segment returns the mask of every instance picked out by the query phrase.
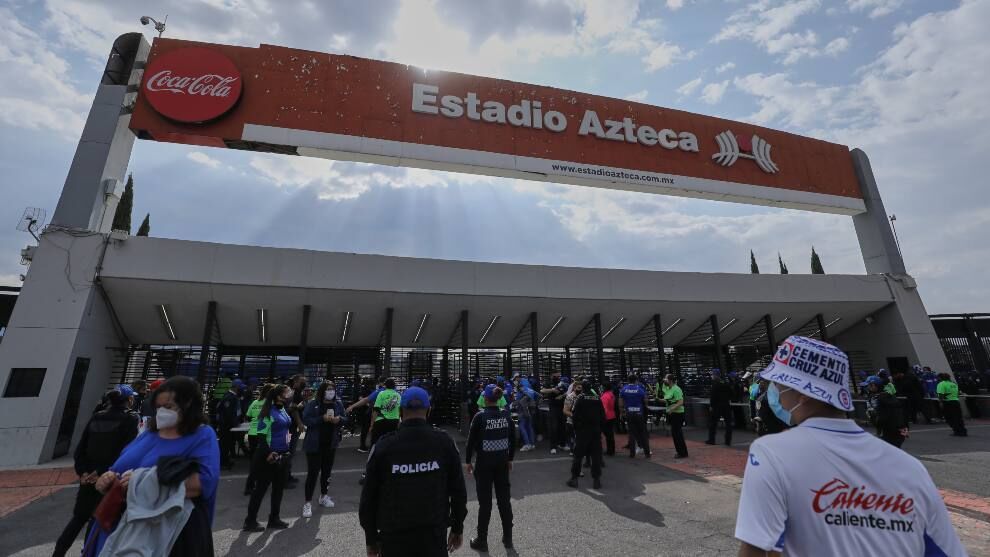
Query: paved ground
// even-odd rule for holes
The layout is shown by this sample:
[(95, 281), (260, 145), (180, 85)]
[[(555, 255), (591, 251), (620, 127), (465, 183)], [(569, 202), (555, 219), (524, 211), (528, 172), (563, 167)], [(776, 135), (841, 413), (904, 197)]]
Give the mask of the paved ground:
[[(626, 455), (607, 460), (603, 490), (590, 490), (590, 479), (576, 491), (564, 485), (570, 460), (563, 455), (551, 456), (544, 450), (521, 454), (513, 475), (513, 500), (516, 528), (516, 555), (703, 555), (734, 554), (738, 544), (731, 538), (749, 435), (739, 432), (733, 447), (703, 445), (701, 431), (688, 430), (690, 459), (674, 462), (669, 437), (653, 436), (654, 461), (630, 460)], [(353, 439), (339, 454), (331, 491), (338, 505), (331, 510), (317, 509), (312, 519), (301, 520), (302, 487), (286, 492), (282, 516), (293, 524), (290, 529), (278, 533), (244, 534), (240, 530), (247, 502), (241, 494), (245, 477), (243, 467), (223, 476), (215, 524), (216, 555), (363, 555), (363, 539), (356, 512), (360, 492), (357, 483), (364, 457), (353, 450)], [(954, 522), (972, 556), (990, 554), (990, 422), (970, 423), (970, 438), (948, 437), (949, 430), (941, 425), (916, 427), (905, 448), (924, 462), (943, 493)], [(0, 471), (0, 555), (49, 555), (71, 508), (75, 489), (58, 487), (71, 477), (62, 469), (22, 472)], [(507, 554), (497, 542), (501, 534), (496, 513), (490, 535), (492, 555)], [(470, 500), (466, 534), (474, 528), (477, 506), (469, 479)], [(474, 556), (475, 552), (463, 547), (457, 554)]]

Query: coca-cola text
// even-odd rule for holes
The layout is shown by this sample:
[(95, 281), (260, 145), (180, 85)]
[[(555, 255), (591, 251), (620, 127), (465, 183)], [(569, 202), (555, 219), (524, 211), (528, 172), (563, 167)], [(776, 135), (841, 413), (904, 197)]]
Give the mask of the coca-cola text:
[(207, 74), (195, 77), (174, 75), (171, 70), (163, 70), (148, 78), (146, 88), (150, 91), (168, 91), (176, 93), (217, 97), (228, 97), (231, 93), (231, 84), (236, 82), (238, 78), (211, 74)]

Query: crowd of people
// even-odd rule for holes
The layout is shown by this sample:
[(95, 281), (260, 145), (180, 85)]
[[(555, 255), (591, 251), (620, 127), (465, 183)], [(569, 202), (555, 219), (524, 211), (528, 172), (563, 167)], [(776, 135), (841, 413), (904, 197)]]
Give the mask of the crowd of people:
[[(243, 493), (249, 499), (243, 529), (248, 532), (288, 528), (280, 513), (284, 491), (298, 485), (292, 466), (301, 444), (305, 474), (301, 517), (312, 518), (316, 486), (320, 486), (319, 507), (334, 508), (329, 489), (336, 453), (346, 430), (359, 437), (358, 452), (370, 453), (364, 476), (360, 513), (370, 555), (409, 554), (389, 548), (407, 546), (411, 536), (440, 553), (460, 546), (465, 512), (462, 466), (475, 481), (479, 507), (476, 535), (468, 542), (471, 548), (486, 551), (493, 496), (502, 522), (503, 544), (512, 548), (512, 512), (509, 476), (516, 453), (533, 451), (542, 443), (552, 456), (565, 451), (572, 456), (566, 485), (576, 489), (588, 469), (594, 489), (603, 489), (605, 459), (624, 449), (630, 458), (653, 458), (648, 424), (662, 420), (670, 430), (676, 460), (690, 456), (684, 439), (685, 397), (673, 374), (655, 383), (632, 374), (619, 383), (553, 373), (548, 383), (518, 374), (479, 381), (464, 394), (470, 422), (463, 458), (449, 436), (429, 423), (436, 384), (418, 379), (400, 392), (393, 377), (362, 384), (355, 401), (346, 407), (333, 380), (310, 383), (301, 374), (270, 385), (223, 376), (208, 397), (194, 380), (184, 377), (121, 385), (107, 393), (85, 429), (74, 455), (79, 488), (70, 520), (56, 543), (54, 556), (64, 556), (81, 531), (86, 528), (84, 555), (112, 554), (149, 536), (169, 546), (171, 555), (213, 555), (211, 529), (220, 470), (233, 468), (238, 451), (248, 456), (249, 470)], [(928, 423), (942, 417), (957, 436), (966, 436), (959, 397), (960, 387), (950, 376), (917, 366), (909, 371), (862, 373), (849, 391), (866, 399), (867, 417), (883, 441), (900, 448), (920, 414)], [(731, 445), (734, 426), (740, 423), (740, 402), (749, 399), (751, 423), (761, 437), (793, 428), (795, 407), (785, 411), (779, 383), (766, 373), (726, 374), (711, 370), (707, 444), (716, 444), (717, 427), (724, 423), (724, 444)], [(415, 517), (394, 502), (430, 489), (444, 511)], [(148, 505), (138, 520), (123, 512), (124, 503)], [(258, 520), (261, 503), (270, 490), (268, 515), (264, 527)], [(628, 433), (626, 446), (616, 448), (615, 433)], [(383, 498), (391, 499), (386, 511), (380, 504)]]

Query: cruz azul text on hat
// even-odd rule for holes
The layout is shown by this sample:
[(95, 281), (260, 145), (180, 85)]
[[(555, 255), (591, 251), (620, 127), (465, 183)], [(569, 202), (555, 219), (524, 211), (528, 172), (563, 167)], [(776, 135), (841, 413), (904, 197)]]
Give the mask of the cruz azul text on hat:
[(773, 359), (766, 369), (759, 375), (763, 378), (798, 391), (805, 395), (846, 411), (852, 410), (852, 402), (849, 389), (849, 371), (848, 356), (840, 349), (830, 344), (805, 337), (791, 336), (779, 346)]

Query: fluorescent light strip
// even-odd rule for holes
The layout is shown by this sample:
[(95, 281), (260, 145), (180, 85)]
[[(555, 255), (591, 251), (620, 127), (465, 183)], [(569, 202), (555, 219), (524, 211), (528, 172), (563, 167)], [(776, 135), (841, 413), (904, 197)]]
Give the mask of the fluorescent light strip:
[(349, 326), (351, 320), (352, 312), (348, 311), (345, 314), (345, 318), (340, 342), (342, 343), (346, 342)]
[[(726, 328), (730, 326), (737, 321), (737, 318), (732, 318), (732, 319), (721, 327), (719, 329), (719, 333), (723, 332)], [(714, 335), (710, 335), (705, 341), (706, 343), (710, 341), (714, 338)]]
[(262, 308), (257, 310), (259, 329), (259, 336), (260, 342), (265, 343), (267, 342), (266, 317), (266, 310)]
[(552, 326), (548, 331), (540, 340), (541, 344), (546, 342), (551, 335), (562, 322), (566, 318), (561, 315)]
[(431, 314), (428, 313), (424, 313), (416, 333), (414, 338), (412, 342), (415, 344), (418, 343), (426, 323)]
[(625, 321), (626, 317), (620, 317), (602, 336), (603, 340), (608, 337), (611, 333)]
[(841, 317), (838, 317), (833, 320), (825, 325), (825, 327), (826, 329), (842, 319)]
[(662, 331), (661, 336), (665, 335), (671, 330), (678, 325), (683, 321), (683, 318), (678, 318), (670, 325), (664, 330)]
[[(790, 320), (790, 317), (786, 317), (783, 319), (775, 325), (773, 326), (773, 330), (775, 330), (779, 327), (785, 323)], [(763, 333), (754, 340), (755, 341), (753, 342), (758, 341), (767, 336), (767, 333)]]
[(495, 324), (500, 317), (499, 315), (495, 315), (490, 322), (479, 341), (479, 344), (483, 344)]
[(160, 304), (158, 307), (160, 315), (162, 319), (163, 323), (171, 340), (176, 341), (176, 335), (172, 324), (169, 317), (166, 305)]

